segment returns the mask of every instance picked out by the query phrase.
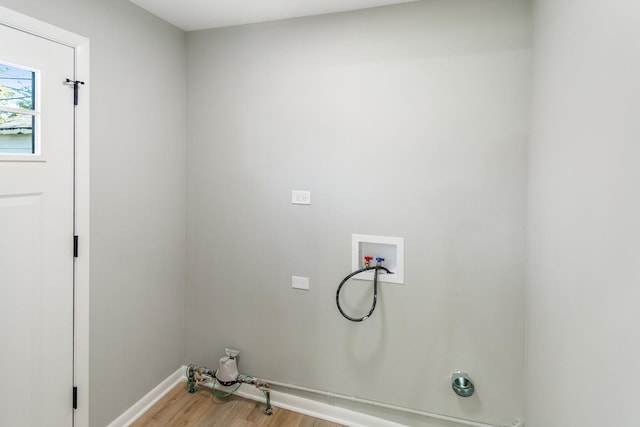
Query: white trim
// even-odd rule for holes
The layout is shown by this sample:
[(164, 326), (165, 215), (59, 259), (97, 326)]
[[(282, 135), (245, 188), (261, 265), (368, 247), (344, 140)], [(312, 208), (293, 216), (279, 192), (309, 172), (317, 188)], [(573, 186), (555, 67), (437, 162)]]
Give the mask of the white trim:
[[(328, 421), (350, 427), (407, 427), (404, 425), (393, 422), (362, 413), (321, 402), (288, 394), (283, 392), (271, 390), (271, 400), (272, 406), (303, 414), (312, 417)], [(262, 392), (253, 386), (244, 383), (234, 395), (265, 403), (265, 398)]]
[(107, 426), (110, 427), (126, 427), (130, 425), (138, 419), (172, 389), (178, 384), (186, 380), (185, 373), (186, 367), (181, 367), (167, 378), (131, 407)]
[[(90, 158), (89, 143), (90, 139), (89, 126), (89, 84), (82, 87), (81, 102), (76, 112), (76, 232), (80, 237), (80, 252), (75, 264), (76, 291), (75, 310), (76, 327), (75, 336), (76, 343), (75, 354), (75, 384), (78, 388), (78, 409), (74, 412), (75, 427), (89, 427), (89, 277), (89, 215), (90, 209), (89, 196)], [(76, 79), (89, 82), (89, 56), (90, 52), (89, 39), (54, 26), (4, 7), (0, 6), (0, 24), (44, 38), (74, 48), (76, 57), (75, 71)]]
[[(272, 405), (278, 406), (318, 418), (353, 427), (394, 427), (402, 425), (390, 421), (366, 415), (356, 411), (349, 410), (318, 402), (312, 399), (301, 398), (284, 392), (272, 391)], [(473, 427), (503, 427), (496, 425), (423, 411), (398, 406), (325, 391), (284, 383), (262, 378), (265, 381), (271, 385), (320, 395), (332, 398), (355, 402), (362, 405), (388, 409), (402, 413), (414, 414), (425, 418), (443, 421), (453, 425)], [(236, 394), (255, 400), (264, 401), (262, 394), (253, 387), (248, 385), (242, 385)], [(508, 427), (524, 427), (524, 421), (514, 420)], [(221, 391), (229, 391), (224, 386)]]
[(7, 26), (53, 41), (75, 48), (88, 42), (88, 39), (84, 37), (44, 22), (20, 13), (0, 5), (0, 23)]
[[(455, 417), (424, 411), (366, 399), (359, 398), (355, 396), (347, 395), (325, 391), (275, 381), (267, 379), (262, 379), (272, 386), (277, 386), (316, 394), (324, 396), (353, 402), (364, 405), (368, 405), (372, 407), (383, 408), (399, 412), (418, 415), (422, 417), (448, 422), (458, 426), (481, 427), (503, 427), (496, 425)], [(515, 427), (516, 422), (512, 422), (511, 427)]]
[(75, 412), (75, 427), (89, 427), (89, 395), (90, 379), (89, 375), (90, 345), (90, 198), (90, 73), (89, 65), (90, 61), (90, 47), (88, 38), (76, 46), (76, 79), (86, 81), (80, 92), (80, 101), (76, 109), (76, 228), (75, 232), (79, 237), (79, 250), (78, 257), (75, 261), (76, 286), (75, 325), (76, 342), (75, 377), (78, 388), (78, 408)]

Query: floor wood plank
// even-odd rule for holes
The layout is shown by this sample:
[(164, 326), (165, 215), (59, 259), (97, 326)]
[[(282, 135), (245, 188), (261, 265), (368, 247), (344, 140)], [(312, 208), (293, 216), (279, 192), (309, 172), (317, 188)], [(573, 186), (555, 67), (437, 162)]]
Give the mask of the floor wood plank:
[(180, 384), (175, 387), (131, 426), (134, 427), (163, 427), (167, 426), (176, 427), (342, 427), (337, 424), (278, 408), (274, 408), (274, 413), (270, 416), (263, 413), (265, 406), (264, 402), (258, 402), (233, 396), (223, 399), (216, 397), (205, 389), (201, 389), (195, 394), (189, 393), (187, 384)]

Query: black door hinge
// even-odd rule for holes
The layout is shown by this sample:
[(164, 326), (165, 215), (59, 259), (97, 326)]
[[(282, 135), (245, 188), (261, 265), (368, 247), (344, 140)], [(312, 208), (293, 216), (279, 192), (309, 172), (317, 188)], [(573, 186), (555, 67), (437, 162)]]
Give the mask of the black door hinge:
[(79, 93), (79, 85), (83, 85), (86, 83), (85, 82), (77, 80), (72, 80), (67, 78), (65, 83), (69, 85), (73, 85), (74, 89), (74, 105), (76, 106), (78, 105)]
[(77, 403), (78, 391), (76, 386), (74, 386), (73, 389), (73, 409), (76, 410), (77, 408)]
[(74, 258), (78, 258), (78, 236), (74, 236), (74, 248), (73, 252), (74, 254)]

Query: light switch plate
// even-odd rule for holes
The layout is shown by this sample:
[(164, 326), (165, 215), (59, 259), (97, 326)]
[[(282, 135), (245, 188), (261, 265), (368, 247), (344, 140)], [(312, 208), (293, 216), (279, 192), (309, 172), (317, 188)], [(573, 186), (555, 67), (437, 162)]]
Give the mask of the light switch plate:
[(291, 204), (297, 204), (310, 205), (311, 203), (311, 193), (310, 191), (306, 191), (292, 190)]
[(297, 289), (305, 290), (309, 290), (309, 278), (294, 276), (292, 276), (291, 284), (292, 288)]

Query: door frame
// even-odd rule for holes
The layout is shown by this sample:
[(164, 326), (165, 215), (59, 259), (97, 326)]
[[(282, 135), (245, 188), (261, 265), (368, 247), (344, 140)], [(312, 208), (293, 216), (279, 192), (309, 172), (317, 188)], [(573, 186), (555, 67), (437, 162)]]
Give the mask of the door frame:
[(79, 236), (79, 245), (78, 256), (74, 261), (75, 300), (74, 305), (74, 384), (78, 389), (78, 406), (74, 413), (74, 427), (89, 427), (89, 315), (90, 219), (90, 184), (90, 153), (89, 144), (90, 140), (89, 123), (90, 92), (89, 75), (89, 39), (4, 7), (0, 5), (0, 24), (32, 34), (73, 48), (75, 53), (75, 76), (68, 76), (75, 80), (83, 80), (86, 84), (80, 88), (80, 101), (75, 110), (75, 177), (75, 234)]

